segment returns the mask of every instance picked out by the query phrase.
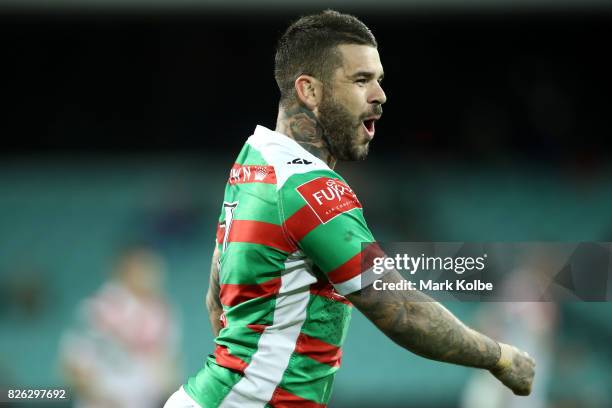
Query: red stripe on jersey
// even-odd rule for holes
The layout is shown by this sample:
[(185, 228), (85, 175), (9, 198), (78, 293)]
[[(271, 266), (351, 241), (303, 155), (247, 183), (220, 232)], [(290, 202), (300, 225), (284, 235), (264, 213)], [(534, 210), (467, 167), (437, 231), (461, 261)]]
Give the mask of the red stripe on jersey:
[(264, 329), (265, 330), (268, 325), (258, 324), (248, 324), (247, 327), (252, 330), (259, 333), (263, 333)]
[(311, 286), (310, 289), (311, 294), (318, 296), (320, 296), (352, 306), (352, 303), (347, 299), (336, 291), (334, 287), (330, 282), (321, 280)]
[(218, 364), (229, 369), (243, 373), (249, 364), (244, 361), (238, 357), (231, 355), (228, 350), (226, 346), (217, 345), (215, 351), (215, 357), (217, 364)]
[(374, 258), (377, 257), (384, 257), (385, 254), (377, 243), (370, 244), (359, 253), (354, 256), (334, 270), (328, 273), (328, 279), (333, 283), (342, 283), (356, 276), (372, 267)]
[(253, 299), (273, 296), (277, 294), (281, 286), (281, 278), (279, 277), (270, 280), (259, 285), (257, 284), (220, 284), (220, 299), (222, 304), (226, 306), (234, 306)]
[(277, 387), (269, 403), (273, 408), (297, 408), (295, 407), (304, 408), (324, 408), (327, 406), (324, 404), (320, 404), (310, 400), (308, 400), (293, 394), (279, 387)]
[(319, 225), (321, 224), (321, 222), (314, 212), (308, 205), (305, 205), (297, 211), (285, 221), (285, 227), (289, 234), (296, 243), (302, 240), (302, 238)]
[(228, 182), (231, 185), (257, 182), (255, 183), (276, 184), (276, 177), (274, 167), (269, 165), (242, 165), (235, 163), (231, 169)]
[(342, 355), (342, 350), (341, 348), (310, 336), (300, 332), (296, 345), (295, 352), (309, 357), (321, 363), (336, 367), (340, 366), (340, 363)]
[(266, 222), (246, 220), (233, 220), (231, 224), (228, 242), (243, 242), (259, 244), (275, 248), (290, 253), (297, 249), (293, 244), (289, 243), (283, 231), (282, 226)]

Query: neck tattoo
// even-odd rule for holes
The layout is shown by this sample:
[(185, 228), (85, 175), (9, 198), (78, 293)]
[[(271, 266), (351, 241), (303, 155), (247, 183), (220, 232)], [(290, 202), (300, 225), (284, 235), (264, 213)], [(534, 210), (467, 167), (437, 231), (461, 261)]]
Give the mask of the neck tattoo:
[(330, 153), (324, 137), (323, 129), (313, 112), (304, 107), (296, 103), (288, 107), (280, 109), (277, 121), (276, 131), (286, 135), (295, 141), (306, 150), (326, 163), (330, 168), (334, 167), (336, 160)]

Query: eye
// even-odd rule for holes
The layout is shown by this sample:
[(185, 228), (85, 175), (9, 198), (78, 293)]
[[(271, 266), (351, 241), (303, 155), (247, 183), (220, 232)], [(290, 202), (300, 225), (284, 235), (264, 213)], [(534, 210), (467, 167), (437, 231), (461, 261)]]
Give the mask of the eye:
[(365, 78), (359, 78), (361, 79), (357, 79), (355, 82), (361, 85), (364, 85), (369, 81)]

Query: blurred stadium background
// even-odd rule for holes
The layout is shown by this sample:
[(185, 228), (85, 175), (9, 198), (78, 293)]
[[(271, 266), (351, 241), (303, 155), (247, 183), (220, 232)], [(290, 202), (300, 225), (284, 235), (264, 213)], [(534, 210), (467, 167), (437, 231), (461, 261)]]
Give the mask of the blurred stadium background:
[[(368, 161), (337, 166), (361, 198), (370, 227), (381, 241), (612, 241), (612, 168), (609, 163), (612, 131), (612, 64), (609, 57), (612, 37), (612, 8), (607, 1), (401, 1), (309, 3), (218, 1), (21, 1), (0, 1), (0, 29), (3, 111), (0, 129), (3, 141), (0, 160), (0, 386), (48, 387), (65, 385), (59, 361), (60, 337), (73, 324), (78, 305), (107, 281), (117, 249), (132, 242), (146, 242), (166, 260), (165, 290), (177, 314), (181, 333), (181, 380), (198, 370), (213, 344), (203, 303), (222, 191), (235, 155), (257, 123), (274, 127), (278, 94), (272, 73), (275, 41), (289, 22), (301, 14), (327, 7), (354, 13), (372, 28), (379, 42), (388, 99)], [(424, 360), (399, 349), (355, 312), (334, 392), (331, 407), (474, 407), (465, 400), (475, 371)], [(611, 407), (612, 399), (612, 305), (608, 303), (569, 303), (558, 305), (543, 323), (550, 338), (545, 343), (551, 360), (541, 398), (498, 402), (482, 393), (483, 407)], [(471, 324), (485, 328), (492, 309), (497, 311), (496, 323), (506, 334), (522, 330), (501, 305), (454, 303), (446, 306)], [(529, 335), (515, 340), (529, 350)]]

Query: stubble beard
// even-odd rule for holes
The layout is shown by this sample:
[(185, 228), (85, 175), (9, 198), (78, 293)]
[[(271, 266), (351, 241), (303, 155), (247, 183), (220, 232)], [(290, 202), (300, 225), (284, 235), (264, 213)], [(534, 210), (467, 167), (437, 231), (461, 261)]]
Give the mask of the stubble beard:
[(348, 161), (352, 161), (365, 160), (369, 150), (369, 142), (358, 143), (362, 137), (361, 133), (362, 121), (353, 115), (340, 103), (336, 101), (330, 93), (325, 92), (319, 107), (319, 121), (323, 129), (323, 137), (332, 156), (339, 160)]

